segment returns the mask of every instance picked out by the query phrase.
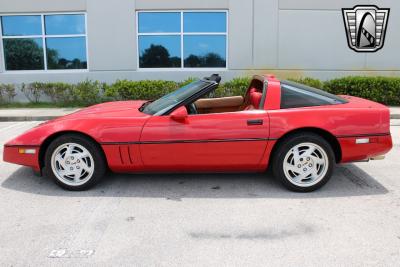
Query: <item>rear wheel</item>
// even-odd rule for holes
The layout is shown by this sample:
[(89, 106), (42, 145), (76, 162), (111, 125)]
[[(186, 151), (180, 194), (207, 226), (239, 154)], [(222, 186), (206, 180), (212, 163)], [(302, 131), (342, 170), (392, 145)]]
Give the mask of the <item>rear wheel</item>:
[(334, 163), (334, 154), (331, 147), (328, 142), (320, 136), (312, 133), (300, 133), (292, 136), (280, 143), (273, 160), (273, 168), (274, 176), (280, 180), (284, 186), (293, 191), (302, 192), (309, 192), (318, 189), (328, 182), (331, 177)]
[(93, 186), (104, 176), (106, 169), (106, 164), (102, 152), (94, 142), (82, 136), (74, 134), (69, 134), (57, 138), (48, 146), (45, 156), (45, 174), (56, 182), (60, 186), (65, 189), (78, 191), (87, 189)]

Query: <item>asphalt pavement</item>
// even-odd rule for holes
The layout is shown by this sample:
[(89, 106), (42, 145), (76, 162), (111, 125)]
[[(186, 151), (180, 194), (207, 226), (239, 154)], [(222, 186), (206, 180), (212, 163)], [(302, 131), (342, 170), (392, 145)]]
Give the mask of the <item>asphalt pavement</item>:
[[(62, 190), (46, 178), (35, 176), (30, 169), (6, 163), (0, 160), (0, 266), (215, 266), (400, 266), (400, 122), (393, 119), (391, 130), (394, 141), (394, 147), (384, 160), (342, 165), (336, 167), (331, 181), (319, 191), (305, 194), (289, 192), (267, 174), (110, 174), (94, 189), (84, 192), (70, 192)], [(0, 153), (2, 154), (4, 142), (40, 122), (0, 122)]]

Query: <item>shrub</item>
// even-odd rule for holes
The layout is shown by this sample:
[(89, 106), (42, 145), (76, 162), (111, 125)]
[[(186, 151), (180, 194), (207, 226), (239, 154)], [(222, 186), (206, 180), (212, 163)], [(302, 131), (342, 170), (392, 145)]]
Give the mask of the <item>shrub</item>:
[(27, 84), (27, 85), (23, 83), (21, 85), (21, 90), (27, 99), (32, 103), (37, 103), (39, 102), (43, 92), (43, 88), (45, 84), (45, 83), (38, 82), (34, 82), (34, 83)]
[(249, 86), (251, 79), (251, 77), (241, 77), (239, 78), (235, 78), (231, 80), (221, 84), (219, 86), (215, 91), (212, 97), (234, 96), (237, 95), (244, 95)]
[(181, 82), (177, 83), (177, 87), (180, 88), (178, 87), (182, 87), (189, 84), (194, 81), (198, 80), (198, 78), (194, 77), (190, 77), (185, 80)]
[(356, 96), (369, 99), (375, 101), (385, 104), (390, 105), (400, 105), (400, 78), (394, 77), (379, 77), (350, 76), (348, 77), (340, 78), (331, 80), (324, 83), (324, 89), (334, 94), (344, 94)]
[(324, 88), (323, 87), (323, 82), (320, 81), (320, 80), (308, 77), (304, 77), (306, 78), (294, 79), (290, 79), (288, 80), (292, 81), (306, 85), (312, 87), (320, 89)]
[(72, 102), (73, 98), (73, 93), (74, 93), (72, 89), (73, 85), (66, 83), (56, 82), (58, 83), (51, 83), (43, 84), (43, 88), (42, 89), (44, 94), (50, 98), (53, 103), (62, 104), (64, 105)]
[(90, 105), (102, 102), (102, 97), (104, 94), (106, 86), (104, 83), (99, 83), (101, 82), (95, 81), (86, 80), (84, 81), (79, 83), (73, 86), (72, 87), (72, 92), (73, 100), (75, 104), (82, 105)]
[(349, 76), (347, 77), (334, 79), (323, 82), (312, 78), (290, 79), (290, 80), (304, 84), (313, 87), (325, 90), (333, 94), (341, 95), (350, 95), (368, 99), (388, 105), (400, 105), (400, 78), (396, 77), (387, 77), (377, 76), (373, 77), (359, 76)]
[(13, 84), (0, 84), (0, 103), (11, 103), (16, 95), (15, 85)]
[(135, 100), (149, 100), (156, 99), (160, 97), (177, 89), (179, 85), (175, 82), (171, 81), (156, 80), (152, 81), (151, 80), (135, 81), (122, 80), (118, 80), (113, 84), (112, 84), (106, 88), (105, 93), (106, 96), (111, 97), (118, 100), (126, 100), (130, 99)]
[(5, 97), (5, 93), (4, 88), (3, 86), (5, 85), (1, 84), (0, 85), (0, 104), (4, 103), (6, 102)]
[[(48, 96), (53, 103), (64, 105), (80, 105), (85, 106), (109, 100), (149, 100), (156, 99), (177, 89), (197, 79), (195, 78), (189, 78), (181, 82), (158, 80), (144, 80), (140, 81), (118, 80), (114, 83), (109, 85), (95, 81), (86, 80), (77, 84), (59, 83), (43, 83), (37, 82), (26, 85), (21, 84), (21, 90), (31, 103), (38, 103), (43, 95)], [(346, 94), (365, 98), (385, 104), (390, 105), (400, 105), (400, 78), (396, 77), (374, 77), (351, 76), (323, 82), (317, 79), (307, 77), (299, 79), (290, 79), (293, 81), (308, 85), (312, 87), (319, 88), (335, 94)], [(241, 77), (220, 84), (218, 88), (208, 96), (211, 97), (217, 97), (239, 95), (244, 95), (251, 81), (251, 77)], [(15, 85), (9, 84), (0, 84), (0, 103), (11, 102), (15, 96)]]

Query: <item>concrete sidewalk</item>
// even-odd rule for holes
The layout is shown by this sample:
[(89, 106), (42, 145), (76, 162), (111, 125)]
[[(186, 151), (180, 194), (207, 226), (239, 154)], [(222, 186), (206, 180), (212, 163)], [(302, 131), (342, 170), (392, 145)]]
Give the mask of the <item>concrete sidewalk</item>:
[(390, 118), (393, 119), (400, 119), (400, 107), (390, 107)]
[[(18, 109), (9, 108), (5, 109), (0, 109), (0, 122), (9, 121), (44, 121), (52, 119), (72, 113), (80, 109), (75, 108), (36, 108), (26, 109), (28, 108)], [(390, 107), (391, 119), (400, 119), (400, 107)]]
[(44, 121), (53, 119), (62, 116), (72, 113), (80, 109), (76, 108), (7, 108), (3, 109), (0, 109), (0, 122), (9, 121)]

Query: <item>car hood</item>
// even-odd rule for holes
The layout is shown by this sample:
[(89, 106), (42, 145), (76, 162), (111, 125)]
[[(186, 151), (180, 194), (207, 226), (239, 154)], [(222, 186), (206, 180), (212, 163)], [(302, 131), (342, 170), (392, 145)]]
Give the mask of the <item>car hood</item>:
[(79, 132), (87, 135), (99, 142), (124, 142), (137, 141), (144, 123), (151, 116), (137, 110), (146, 101), (118, 101), (112, 102), (104, 103), (85, 108), (71, 114), (48, 121), (42, 123), (9, 141), (6, 145), (41, 145), (46, 138), (59, 132)]
[(140, 106), (147, 101), (139, 100), (135, 101), (122, 101), (108, 102), (99, 104), (85, 108), (81, 109), (78, 111), (65, 116), (61, 117), (55, 120), (57, 120), (91, 118), (110, 118), (119, 117), (117, 118), (126, 117), (132, 118), (135, 117), (144, 117), (148, 115), (139, 111)]

